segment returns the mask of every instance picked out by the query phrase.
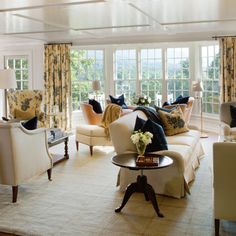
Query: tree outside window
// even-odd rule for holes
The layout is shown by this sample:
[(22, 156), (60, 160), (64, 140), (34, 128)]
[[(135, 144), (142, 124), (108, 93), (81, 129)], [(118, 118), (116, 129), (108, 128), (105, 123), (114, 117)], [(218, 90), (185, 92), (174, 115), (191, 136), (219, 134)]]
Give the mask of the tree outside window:
[(114, 65), (115, 71), (114, 75), (115, 75), (114, 81), (115, 85), (115, 95), (117, 96), (123, 94), (124, 94), (126, 103), (128, 104), (132, 104), (133, 98), (135, 97), (136, 91), (137, 68), (136, 63), (136, 50), (132, 49), (127, 49), (129, 50), (116, 50), (114, 54)]
[(213, 114), (218, 114), (219, 112), (219, 46), (217, 45), (211, 45), (209, 46), (202, 46), (201, 49), (201, 67), (203, 86), (203, 112)]
[(151, 104), (149, 105), (158, 105), (160, 106), (162, 102), (162, 85), (163, 81), (162, 72), (162, 50), (160, 49), (141, 49), (141, 79), (140, 83), (141, 93), (143, 95), (145, 95), (151, 98)]
[(92, 80), (99, 80), (101, 84), (101, 91), (98, 92), (96, 99), (104, 105), (105, 100), (104, 95), (104, 54), (103, 50), (80, 50), (73, 49), (71, 52), (71, 69), (72, 91), (72, 107), (73, 111), (80, 109), (80, 102), (88, 102), (88, 98), (95, 98), (95, 93), (92, 89)]
[(189, 48), (168, 48), (167, 51), (167, 73), (168, 83), (167, 87), (168, 99), (169, 102), (173, 102), (179, 95), (188, 96), (189, 96), (189, 70), (190, 72), (189, 65)]

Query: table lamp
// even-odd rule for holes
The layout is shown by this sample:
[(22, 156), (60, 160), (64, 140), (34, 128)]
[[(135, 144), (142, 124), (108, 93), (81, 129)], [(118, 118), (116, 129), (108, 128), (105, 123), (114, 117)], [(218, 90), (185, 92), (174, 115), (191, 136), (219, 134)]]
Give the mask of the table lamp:
[(192, 86), (192, 91), (196, 93), (197, 94), (195, 98), (200, 100), (200, 105), (201, 113), (200, 111), (201, 121), (201, 127), (200, 125), (201, 129), (200, 127), (201, 131), (201, 138), (206, 138), (208, 137), (207, 134), (203, 133), (203, 113), (202, 109), (203, 111), (202, 106), (202, 94), (203, 88), (202, 83), (199, 79), (198, 81), (193, 81)]
[(13, 88), (12, 89), (17, 87), (15, 75), (15, 71), (12, 69), (3, 69), (1, 70), (0, 71), (0, 89), (4, 89), (5, 108), (5, 116), (7, 119), (7, 89)]
[(97, 99), (97, 92), (101, 89), (101, 85), (99, 80), (94, 80), (92, 83), (92, 88), (94, 92), (95, 90), (96, 96), (96, 101)]

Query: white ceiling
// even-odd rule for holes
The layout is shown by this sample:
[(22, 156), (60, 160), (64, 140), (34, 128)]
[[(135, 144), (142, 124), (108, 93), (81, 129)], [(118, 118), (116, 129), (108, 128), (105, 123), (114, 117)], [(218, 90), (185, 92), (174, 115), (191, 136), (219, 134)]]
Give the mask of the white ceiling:
[(207, 40), (216, 35), (236, 35), (236, 0), (19, 0), (0, 0), (0, 42), (17, 42), (72, 42), (76, 44), (112, 43), (153, 41), (194, 40)]

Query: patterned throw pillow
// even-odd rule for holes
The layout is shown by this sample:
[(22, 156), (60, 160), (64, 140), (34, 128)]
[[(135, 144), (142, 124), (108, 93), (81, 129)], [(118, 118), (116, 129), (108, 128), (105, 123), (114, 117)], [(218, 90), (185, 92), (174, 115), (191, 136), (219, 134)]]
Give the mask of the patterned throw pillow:
[(35, 115), (35, 111), (32, 110), (24, 111), (17, 109), (15, 109), (14, 112), (14, 118), (22, 120), (28, 120), (33, 118), (34, 116), (35, 118), (36, 113)]
[(186, 124), (185, 123), (182, 111), (180, 107), (178, 105), (177, 109), (169, 113), (164, 111), (159, 110), (159, 114), (164, 127), (165, 134), (169, 136), (189, 131)]

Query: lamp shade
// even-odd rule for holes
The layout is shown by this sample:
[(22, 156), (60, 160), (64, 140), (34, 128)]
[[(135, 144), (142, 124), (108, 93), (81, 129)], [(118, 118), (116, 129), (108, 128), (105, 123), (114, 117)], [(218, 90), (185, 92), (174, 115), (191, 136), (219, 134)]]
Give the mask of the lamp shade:
[(15, 75), (15, 71), (12, 69), (2, 69), (4, 70), (0, 70), (0, 87), (1, 89), (5, 89), (16, 88), (17, 87)]
[(94, 80), (92, 83), (92, 87), (93, 91), (99, 91), (101, 88), (100, 81), (98, 80)]
[(202, 92), (203, 91), (202, 82), (200, 81), (193, 81), (192, 86), (192, 90), (195, 92)]

